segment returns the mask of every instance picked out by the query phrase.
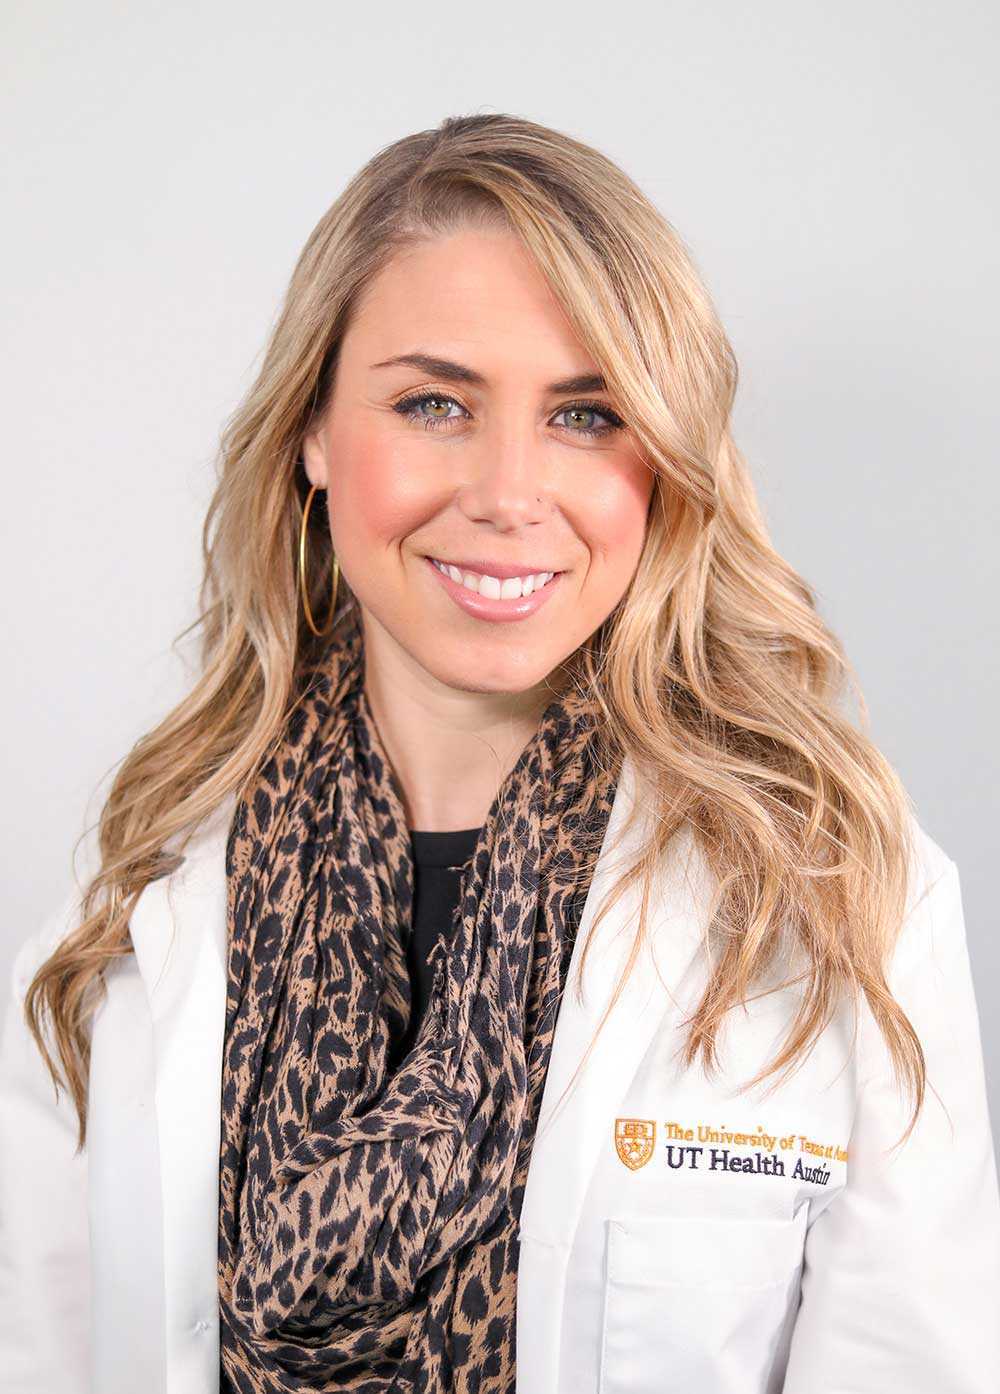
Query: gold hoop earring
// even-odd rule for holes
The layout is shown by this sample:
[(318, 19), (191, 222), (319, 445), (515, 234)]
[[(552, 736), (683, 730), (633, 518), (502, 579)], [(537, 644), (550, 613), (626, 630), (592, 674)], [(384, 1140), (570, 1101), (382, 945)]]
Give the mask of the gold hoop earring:
[(306, 579), (306, 536), (308, 517), (313, 498), (319, 486), (313, 484), (303, 509), (300, 531), (298, 563), (299, 588), (306, 619), (311, 631), (320, 638), (328, 632), (332, 623), (336, 605), (340, 571), (339, 562), (335, 555), (333, 559), (331, 599), (329, 613), (326, 625), (322, 630), (317, 629), (310, 609)]

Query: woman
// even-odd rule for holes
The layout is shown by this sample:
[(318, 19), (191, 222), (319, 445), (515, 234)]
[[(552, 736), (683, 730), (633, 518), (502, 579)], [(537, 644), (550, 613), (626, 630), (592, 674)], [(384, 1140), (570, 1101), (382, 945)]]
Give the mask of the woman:
[(304, 247), (257, 382), (224, 435), (221, 477), (206, 526), (203, 671), (192, 693), (124, 759), (101, 818), (97, 862), (17, 959), (2, 1062), (4, 1367), (20, 1391), (511, 1391), (663, 1391), (983, 1391), (996, 1387), (1000, 1207), (956, 865), (921, 828), (890, 764), (837, 708), (848, 666), (805, 584), (772, 549), (729, 424), (737, 374), (724, 332), (676, 234), (625, 175), (593, 149), (531, 122), (501, 115), (452, 119), (379, 151), (322, 219)]

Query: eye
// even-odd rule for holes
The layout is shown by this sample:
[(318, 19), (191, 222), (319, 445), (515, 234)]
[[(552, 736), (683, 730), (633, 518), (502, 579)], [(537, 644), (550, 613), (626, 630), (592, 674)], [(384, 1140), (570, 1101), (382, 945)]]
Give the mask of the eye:
[[(461, 418), (461, 414), (469, 415), (464, 407), (449, 395), (433, 392), (425, 392), (410, 395), (393, 404), (393, 410), (407, 419), (428, 429), (447, 427)], [(560, 409), (556, 416), (568, 415), (577, 419), (598, 418), (603, 421), (604, 425), (575, 425), (558, 427), (568, 434), (592, 437), (605, 437), (624, 428), (624, 421), (607, 405), (597, 402), (577, 402)], [(448, 407), (458, 407), (459, 416), (449, 414)], [(429, 413), (422, 410), (425, 406), (431, 408)]]
[(464, 411), (454, 399), (446, 395), (435, 393), (422, 393), (404, 398), (393, 405), (393, 410), (410, 420), (418, 423), (428, 429), (434, 429), (456, 419), (445, 414), (424, 414), (421, 408), (427, 403), (436, 408), (449, 405), (457, 406)]
[(565, 414), (576, 417), (600, 417), (608, 424), (598, 427), (589, 426), (575, 427), (564, 427), (572, 434), (591, 436), (605, 436), (624, 428), (624, 422), (612, 409), (601, 403), (595, 402), (580, 402), (561, 409), (559, 415)]

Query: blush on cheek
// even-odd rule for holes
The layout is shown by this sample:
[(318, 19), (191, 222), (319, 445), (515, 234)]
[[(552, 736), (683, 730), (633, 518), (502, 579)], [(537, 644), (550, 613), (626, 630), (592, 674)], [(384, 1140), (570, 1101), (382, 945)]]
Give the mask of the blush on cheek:
[(376, 548), (397, 543), (421, 526), (435, 511), (434, 496), (416, 470), (399, 454), (372, 440), (368, 448), (356, 441), (350, 452), (339, 453), (336, 465), (331, 468), (330, 502), (331, 516), (336, 508), (341, 518), (350, 519), (351, 544), (353, 550), (357, 544)]
[(581, 535), (588, 539), (591, 551), (606, 561), (631, 565), (638, 558), (643, 543), (653, 480), (649, 470), (643, 466), (613, 475), (605, 474), (595, 481), (592, 488), (580, 494), (586, 501), (586, 508), (571, 515), (571, 521)]

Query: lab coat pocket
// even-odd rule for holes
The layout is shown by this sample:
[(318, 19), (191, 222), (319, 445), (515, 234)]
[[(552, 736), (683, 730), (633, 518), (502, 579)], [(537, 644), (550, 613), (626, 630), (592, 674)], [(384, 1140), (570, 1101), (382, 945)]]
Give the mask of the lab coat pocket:
[(808, 1205), (803, 1205), (792, 1219), (725, 1217), (625, 1217), (606, 1220), (606, 1258), (600, 1394), (691, 1394), (777, 1394), (781, 1387), (797, 1305)]

